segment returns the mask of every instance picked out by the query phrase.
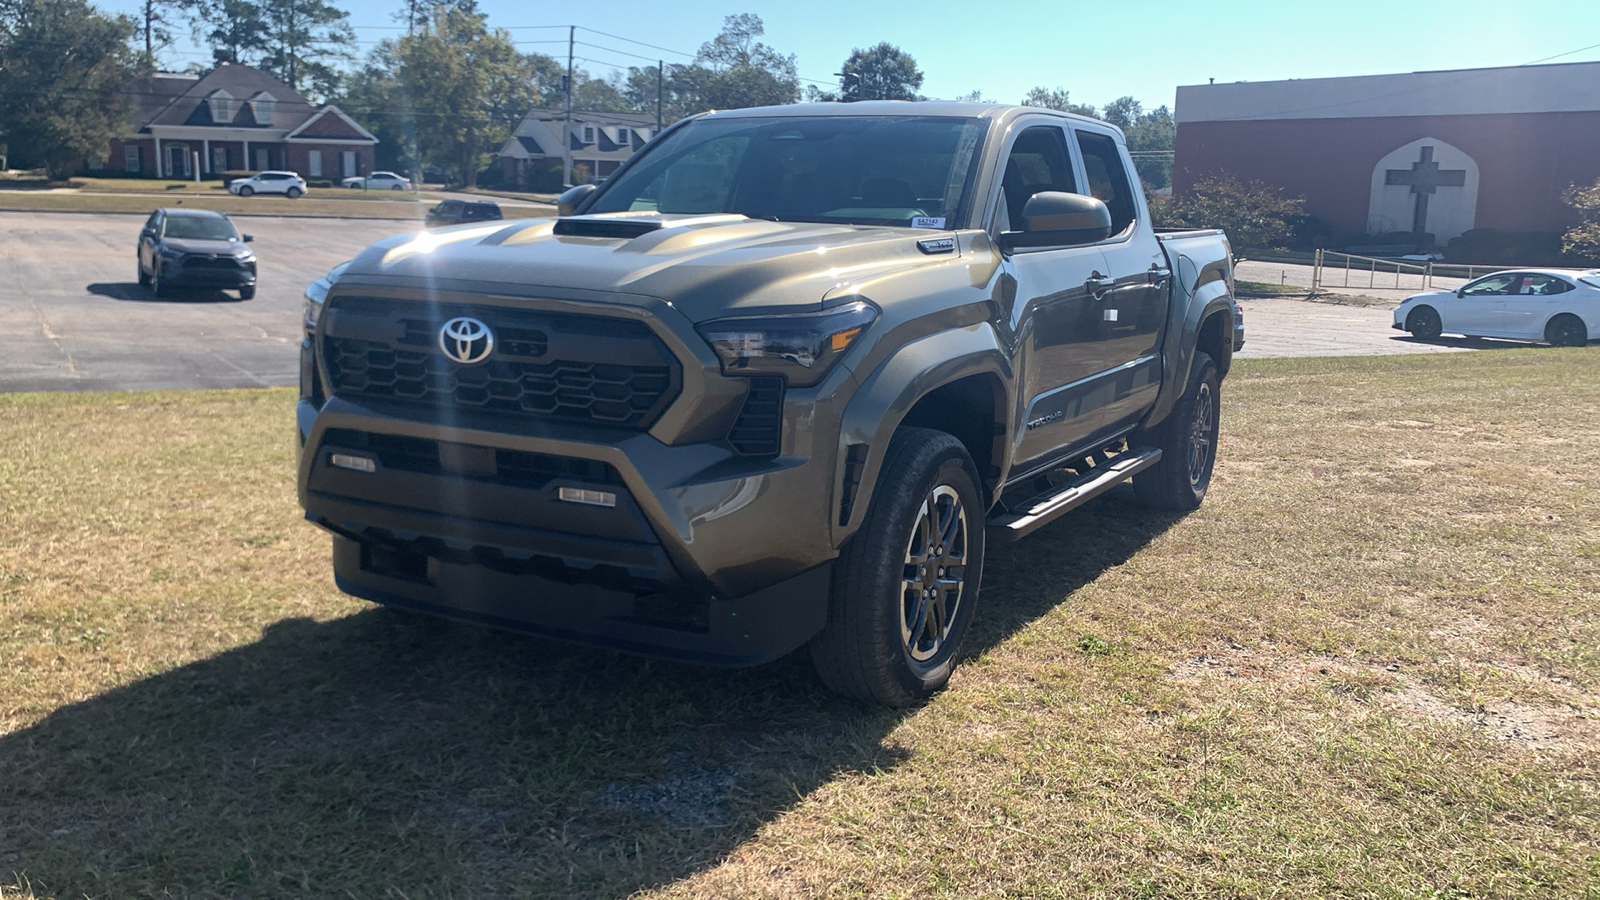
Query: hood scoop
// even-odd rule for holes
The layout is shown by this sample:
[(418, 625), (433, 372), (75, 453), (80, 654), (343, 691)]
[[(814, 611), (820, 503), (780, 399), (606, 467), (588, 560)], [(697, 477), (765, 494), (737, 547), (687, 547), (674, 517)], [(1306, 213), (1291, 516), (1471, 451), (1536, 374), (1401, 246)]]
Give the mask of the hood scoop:
[(632, 239), (659, 230), (663, 224), (660, 219), (635, 219), (598, 216), (571, 216), (557, 219), (553, 227), (553, 234), (558, 235)]

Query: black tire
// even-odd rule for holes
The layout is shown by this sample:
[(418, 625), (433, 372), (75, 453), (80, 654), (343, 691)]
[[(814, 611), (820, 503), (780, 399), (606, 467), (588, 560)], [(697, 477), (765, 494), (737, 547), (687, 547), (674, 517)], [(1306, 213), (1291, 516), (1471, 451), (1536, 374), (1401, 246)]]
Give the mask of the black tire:
[(291, 187), (286, 192), (286, 196), (290, 199), (296, 199), (302, 195), (302, 191), (296, 187)]
[(1589, 337), (1585, 323), (1575, 315), (1564, 313), (1552, 318), (1547, 324), (1545, 331), (1546, 341), (1555, 347), (1581, 347), (1587, 344)]
[(138, 284), (142, 287), (148, 287), (151, 282), (150, 276), (146, 273), (141, 260), (136, 260)]
[(1185, 390), (1164, 422), (1144, 435), (1137, 442), (1159, 447), (1164, 452), (1159, 462), (1135, 476), (1133, 482), (1136, 496), (1143, 504), (1160, 509), (1184, 511), (1196, 509), (1202, 503), (1210, 483), (1215, 462), (1220, 423), (1220, 378), (1218, 367), (1208, 354), (1197, 351)]
[(403, 190), (403, 186), (397, 184), (392, 186), (391, 190), (396, 191)]
[(250, 300), (254, 298), (256, 294), (256, 287), (253, 285), (239, 287), (239, 296), (241, 300)]
[(153, 269), (150, 277), (149, 284), (151, 295), (156, 298), (160, 298), (166, 295), (170, 292), (168, 288), (163, 285), (160, 275), (159, 263), (157, 263)]
[(871, 704), (903, 708), (926, 699), (947, 685), (972, 616), (981, 580), (985, 541), (985, 514), (975, 466), (962, 443), (943, 431), (904, 427), (893, 434), (865, 520), (836, 561), (827, 625), (811, 644), (812, 659), (819, 676), (832, 691)]
[(249, 197), (254, 195), (254, 189), (250, 186), (246, 185), (239, 188), (239, 195), (242, 197)]
[(1424, 305), (1418, 307), (1408, 314), (1406, 322), (1406, 329), (1416, 338), (1423, 340), (1435, 340), (1442, 334), (1442, 321), (1438, 313), (1433, 307)]

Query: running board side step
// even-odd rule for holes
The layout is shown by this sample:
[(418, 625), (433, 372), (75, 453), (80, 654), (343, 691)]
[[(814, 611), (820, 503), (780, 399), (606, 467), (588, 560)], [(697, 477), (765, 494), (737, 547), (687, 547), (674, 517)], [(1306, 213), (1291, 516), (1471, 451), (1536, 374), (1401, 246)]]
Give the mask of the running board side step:
[(1163, 455), (1160, 448), (1141, 448), (1132, 450), (1108, 465), (1093, 469), (1086, 478), (1063, 487), (1058, 491), (1037, 497), (1018, 510), (1004, 513), (990, 520), (988, 532), (992, 539), (1013, 541), (1024, 537), (1107, 490), (1158, 462)]

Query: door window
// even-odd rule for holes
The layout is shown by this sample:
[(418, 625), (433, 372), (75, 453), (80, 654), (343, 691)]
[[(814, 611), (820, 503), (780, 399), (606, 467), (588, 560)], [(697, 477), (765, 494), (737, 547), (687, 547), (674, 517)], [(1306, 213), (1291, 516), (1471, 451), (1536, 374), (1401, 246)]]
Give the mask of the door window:
[(1004, 222), (1007, 230), (1019, 232), (1024, 229), (1023, 210), (1028, 199), (1040, 192), (1076, 192), (1073, 176), (1062, 129), (1055, 126), (1033, 126), (1019, 134), (1009, 155), (1003, 177), (998, 221)]
[(138, 172), (142, 170), (141, 149), (138, 145), (126, 145), (124, 148), (124, 163), (125, 171), (132, 172)]
[(1135, 217), (1135, 206), (1131, 183), (1124, 168), (1116, 143), (1110, 136), (1086, 131), (1077, 131), (1077, 138), (1084, 162), (1090, 195), (1105, 203), (1111, 213), (1113, 234), (1120, 234), (1131, 225)]
[(1522, 278), (1522, 273), (1502, 273), (1488, 276), (1463, 288), (1461, 292), (1461, 296), (1505, 295), (1511, 293), (1511, 286)]
[(1559, 278), (1549, 275), (1529, 273), (1524, 275), (1512, 285), (1513, 292), (1520, 295), (1537, 296), (1553, 296), (1573, 289), (1572, 285)]

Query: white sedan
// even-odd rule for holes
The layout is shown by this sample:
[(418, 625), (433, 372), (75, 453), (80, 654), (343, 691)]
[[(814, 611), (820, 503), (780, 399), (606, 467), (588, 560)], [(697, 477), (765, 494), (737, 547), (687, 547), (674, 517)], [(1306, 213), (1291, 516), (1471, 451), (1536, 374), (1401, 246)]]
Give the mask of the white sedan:
[(371, 190), (410, 190), (412, 186), (409, 180), (398, 174), (386, 171), (375, 171), (366, 176), (356, 176), (343, 179), (340, 183), (346, 188), (355, 188)]
[(1600, 339), (1600, 270), (1525, 269), (1497, 272), (1475, 280), (1454, 291), (1438, 291), (1410, 296), (1395, 309), (1392, 328), (1409, 332), (1418, 339), (1431, 340), (1444, 333), (1545, 342), (1557, 346), (1582, 346), (1592, 339)]

